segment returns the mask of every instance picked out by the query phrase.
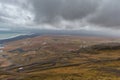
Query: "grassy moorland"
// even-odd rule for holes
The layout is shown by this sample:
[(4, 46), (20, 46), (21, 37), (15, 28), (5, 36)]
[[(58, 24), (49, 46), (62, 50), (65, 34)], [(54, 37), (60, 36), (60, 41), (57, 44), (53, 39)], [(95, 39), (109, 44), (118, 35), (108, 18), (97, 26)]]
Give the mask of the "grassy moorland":
[[(0, 80), (120, 80), (120, 42), (114, 39), (99, 38), (93, 37), (88, 37), (68, 36), (37, 36), (39, 37), (30, 38), (7, 43), (4, 50), (4, 51), (5, 52), (0, 54), (6, 59), (0, 63), (0, 65), (6, 65), (6, 67), (1, 67), (0, 70)], [(10, 62), (8, 67), (8, 62), (7, 64), (8, 60)]]

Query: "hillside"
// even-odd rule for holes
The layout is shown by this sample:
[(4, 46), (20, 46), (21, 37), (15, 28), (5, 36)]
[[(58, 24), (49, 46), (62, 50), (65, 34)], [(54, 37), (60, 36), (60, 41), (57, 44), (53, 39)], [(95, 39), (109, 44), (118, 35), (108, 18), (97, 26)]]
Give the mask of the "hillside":
[(7, 43), (4, 49), (4, 53), (0, 53), (1, 56), (0, 61), (1, 68), (0, 79), (5, 80), (119, 80), (120, 78), (120, 53), (119, 55), (120, 49), (120, 45), (119, 40), (107, 38), (95, 37), (90, 37), (70, 36), (52, 36), (48, 35), (50, 36), (38, 36), (30, 38), (23, 39)]

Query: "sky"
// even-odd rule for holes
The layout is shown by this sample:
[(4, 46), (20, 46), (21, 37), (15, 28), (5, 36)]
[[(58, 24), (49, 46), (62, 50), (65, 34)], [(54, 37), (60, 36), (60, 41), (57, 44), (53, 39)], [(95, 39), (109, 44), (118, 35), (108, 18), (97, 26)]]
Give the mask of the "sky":
[(120, 34), (120, 0), (0, 0), (0, 31), (18, 30), (24, 30), (35, 29), (40, 30), (44, 29), (51, 30), (77, 30), (94, 31), (98, 31), (106, 33)]

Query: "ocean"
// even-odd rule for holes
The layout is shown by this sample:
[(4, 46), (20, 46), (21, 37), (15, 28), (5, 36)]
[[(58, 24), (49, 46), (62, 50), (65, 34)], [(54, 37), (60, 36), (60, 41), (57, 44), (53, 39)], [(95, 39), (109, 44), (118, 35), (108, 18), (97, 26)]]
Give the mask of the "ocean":
[(21, 33), (0, 33), (0, 40), (11, 38), (21, 35), (24, 35)]
[[(5, 33), (1, 32), (0, 33), (0, 40), (12, 38), (20, 35), (24, 35), (21, 33), (16, 33), (4, 32)], [(4, 52), (3, 51), (4, 45), (2, 44), (0, 44), (0, 53)]]

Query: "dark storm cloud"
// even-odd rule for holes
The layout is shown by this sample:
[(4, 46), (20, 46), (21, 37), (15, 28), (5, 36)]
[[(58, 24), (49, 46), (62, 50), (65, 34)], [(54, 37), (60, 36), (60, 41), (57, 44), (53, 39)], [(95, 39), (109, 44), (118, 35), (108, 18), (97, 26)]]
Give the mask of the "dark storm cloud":
[[(104, 28), (119, 28), (120, 24), (120, 0), (0, 0), (0, 22), (13, 23), (22, 24), (23, 22), (24, 26), (34, 27), (33, 26), (36, 28), (41, 28), (45, 27), (43, 25), (44, 23), (46, 28), (54, 28), (77, 29), (82, 27), (86, 27), (87, 29), (99, 27)], [(95, 26), (90, 26), (93, 25)], [(30, 24), (31, 26), (29, 26)]]
[(70, 20), (81, 19), (89, 15), (90, 14), (94, 13), (96, 10), (98, 6), (98, 1), (96, 0), (66, 0), (66, 1), (63, 6), (63, 8), (61, 12), (61, 15), (66, 19)]
[(111, 27), (115, 28), (115, 27), (119, 28), (120, 24), (120, 0), (104, 0), (104, 1), (103, 5), (102, 3), (99, 10), (98, 8), (98, 11), (93, 15), (91, 17), (88, 21), (89, 21), (94, 24), (106, 27)]
[(83, 20), (81, 19), (85, 19), (86, 21), (86, 23), (90, 24), (94, 24), (98, 26), (104, 27), (108, 27), (111, 28), (111, 27), (115, 28), (115, 27), (119, 28), (120, 24), (120, 0), (113, 0), (115, 1), (111, 0), (30, 0), (34, 8), (35, 13), (35, 17), (34, 21), (39, 24), (40, 23), (56, 23), (60, 21), (61, 19), (64, 20), (71, 21), (78, 20), (78, 22)]
[(74, 20), (81, 19), (89, 15), (90, 14), (94, 13), (97, 7), (98, 7), (98, 2), (100, 1), (96, 0), (31, 0), (32, 3), (34, 7), (35, 15), (35, 22), (39, 23), (42, 22), (54, 22), (59, 21), (60, 18), (67, 20)]
[(48, 22), (49, 22), (55, 19), (55, 16), (56, 18), (59, 14), (59, 11), (61, 7), (62, 3), (61, 5), (61, 0), (31, 0), (33, 4), (35, 13), (35, 22), (39, 22), (37, 23), (41, 22), (45, 22), (43, 21)]

